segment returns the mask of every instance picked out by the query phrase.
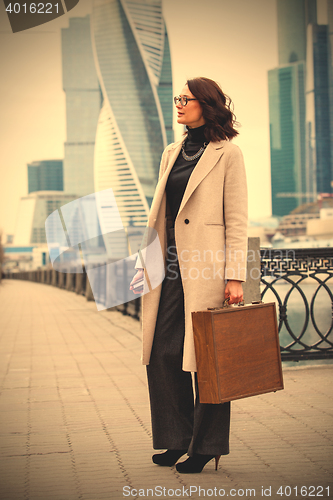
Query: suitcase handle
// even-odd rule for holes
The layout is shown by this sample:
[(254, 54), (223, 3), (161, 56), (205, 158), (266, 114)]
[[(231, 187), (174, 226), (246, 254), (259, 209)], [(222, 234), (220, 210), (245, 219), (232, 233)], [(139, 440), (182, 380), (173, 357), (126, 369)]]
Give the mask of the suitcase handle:
[[(232, 305), (229, 305), (229, 298), (226, 298), (223, 303), (223, 306), (221, 307), (208, 307), (207, 310), (219, 310), (224, 309), (230, 307), (232, 307)], [(252, 301), (250, 305), (254, 305), (261, 304), (264, 302), (262, 301)], [(237, 304), (235, 304), (235, 307), (241, 307), (245, 305), (243, 300)]]

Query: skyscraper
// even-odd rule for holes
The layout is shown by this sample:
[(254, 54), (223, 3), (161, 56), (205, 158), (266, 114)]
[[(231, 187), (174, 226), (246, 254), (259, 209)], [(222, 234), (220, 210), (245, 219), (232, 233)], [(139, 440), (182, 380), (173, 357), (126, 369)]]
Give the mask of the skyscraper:
[(328, 60), (329, 72), (329, 90), (330, 112), (330, 134), (331, 154), (332, 180), (333, 178), (333, 1), (329, 0), (327, 3), (328, 32), (328, 54), (329, 62)]
[(63, 160), (44, 160), (42, 161), (35, 161), (28, 164), (28, 193), (39, 191), (63, 191)]
[(269, 92), (272, 194), (272, 215), (285, 215), (301, 204), (314, 201), (320, 192), (330, 192), (332, 178), (330, 140), (329, 65), (328, 30), (327, 26), (317, 24), (317, 0), (277, 0), (279, 67), (269, 71)]
[(307, 86), (306, 90), (307, 106), (307, 133), (308, 153), (309, 163), (314, 165), (314, 170), (312, 174), (310, 189), (315, 193), (324, 193), (329, 192), (332, 177), (331, 166), (330, 121), (329, 86), (329, 64), (328, 29), (328, 25), (309, 24), (307, 32), (308, 47), (307, 52)]
[(268, 75), (269, 91), (270, 134), (271, 164), (272, 215), (285, 215), (302, 203), (307, 200), (298, 194), (305, 192), (304, 180), (305, 168), (305, 99), (304, 78), (305, 62), (294, 62), (269, 71)]
[[(298, 61), (305, 61), (306, 57), (306, 28), (307, 24), (306, 15), (306, 0), (277, 0), (278, 41), (278, 58), (279, 66), (292, 63)], [(311, 0), (310, 5), (316, 2)]]
[(165, 146), (173, 140), (172, 127), (172, 83), (170, 53), (166, 29), (162, 14), (162, 0), (95, 0), (92, 22), (95, 61), (104, 98), (97, 129), (95, 155), (95, 191), (113, 188), (122, 221), (124, 226), (145, 224), (157, 180), (160, 157)]
[(67, 203), (73, 200), (74, 196), (63, 192), (46, 190), (48, 191), (42, 191), (32, 192), (25, 196), (21, 197), (16, 222), (14, 241), (14, 245), (45, 245), (46, 241), (45, 225), (45, 221), (50, 214)]
[(285, 215), (305, 201), (301, 194), (305, 192), (305, 153), (306, 149), (305, 140), (305, 70), (306, 48), (306, 27), (309, 15), (314, 15), (313, 8), (314, 0), (277, 0), (278, 42), (279, 67), (268, 72), (269, 91), (270, 133), (271, 155), (272, 215)]
[(64, 189), (66, 193), (76, 194), (78, 196), (83, 196), (94, 192), (94, 153), (96, 129), (101, 105), (101, 93), (95, 67), (91, 41), (90, 24), (90, 15), (83, 18), (69, 18), (69, 28), (62, 29), (63, 88), (66, 94), (66, 115), (67, 137), (64, 147), (65, 151), (64, 160)]

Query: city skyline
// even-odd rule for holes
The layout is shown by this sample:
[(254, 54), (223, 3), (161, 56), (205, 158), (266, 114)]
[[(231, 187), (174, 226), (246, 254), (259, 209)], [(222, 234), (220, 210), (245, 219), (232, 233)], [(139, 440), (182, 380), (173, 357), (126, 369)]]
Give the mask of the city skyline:
[[(241, 122), (240, 137), (235, 140), (243, 150), (247, 167), (250, 196), (250, 218), (270, 215), (270, 203), (269, 144), (267, 70), (277, 65), (277, 54), (275, 1), (256, 0), (256, 10), (243, 0), (235, 3), (207, 1), (203, 12), (198, 1), (185, 1), (182, 10), (186, 16), (179, 16), (179, 4), (173, 0), (164, 0), (163, 9), (170, 40), (174, 82), (173, 93), (177, 94), (187, 78), (200, 75), (205, 75), (220, 82), (225, 92), (230, 95), (235, 104), (237, 119)], [(41, 27), (13, 35), (9, 31), (5, 16), (1, 18), (1, 35), (7, 49), (0, 62), (8, 78), (0, 84), (5, 119), (2, 128), (3, 146), (1, 152), (2, 186), (0, 208), (0, 227), (7, 233), (13, 233), (19, 197), (27, 194), (26, 166), (29, 162), (47, 158), (63, 158), (63, 145), (65, 141), (64, 112), (64, 97), (61, 86), (60, 55), (60, 28), (68, 27), (69, 16), (64, 16)], [(81, 17), (92, 11), (90, 2), (82, 0), (71, 12), (71, 17)], [(174, 124), (176, 139), (182, 135), (181, 127)], [(27, 47), (25, 58), (23, 52), (23, 46)], [(38, 81), (42, 82), (43, 86), (37, 87)], [(320, 0), (320, 8), (326, 3)], [(326, 21), (319, 17), (318, 23)], [(30, 127), (26, 124), (30, 117)]]

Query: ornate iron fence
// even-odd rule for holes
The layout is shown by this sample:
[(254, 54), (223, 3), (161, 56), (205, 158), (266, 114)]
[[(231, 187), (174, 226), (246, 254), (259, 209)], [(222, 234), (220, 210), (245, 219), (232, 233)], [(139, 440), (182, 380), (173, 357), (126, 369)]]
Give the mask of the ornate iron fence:
[[(261, 298), (266, 302), (276, 301), (277, 306), (280, 343), (282, 361), (296, 361), (310, 359), (333, 359), (333, 248), (316, 248), (314, 249), (260, 249), (261, 271)], [(17, 273), (8, 273), (6, 277), (11, 278), (32, 280), (64, 287), (89, 296), (88, 289), (88, 282), (86, 273), (76, 274), (74, 269), (71, 275), (72, 279), (68, 277), (64, 281), (63, 273), (53, 270), (42, 270)], [(117, 309), (136, 318), (140, 318), (140, 297), (130, 302), (118, 305)], [(99, 302), (103, 303), (107, 292), (103, 285), (94, 298)], [(121, 280), (124, 274), (120, 272), (117, 279)]]
[(316, 248), (312, 249), (261, 249), (261, 295), (264, 302), (275, 301), (278, 307), (278, 318), (281, 352), (282, 360), (296, 361), (304, 359), (324, 359), (333, 358), (333, 248)]

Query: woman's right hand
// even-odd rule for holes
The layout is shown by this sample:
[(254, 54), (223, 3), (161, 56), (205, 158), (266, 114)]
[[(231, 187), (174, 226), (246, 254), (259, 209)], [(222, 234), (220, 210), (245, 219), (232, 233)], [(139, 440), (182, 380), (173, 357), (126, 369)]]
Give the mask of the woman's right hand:
[(134, 294), (138, 294), (142, 293), (143, 289), (143, 285), (139, 287), (135, 288), (133, 286), (135, 282), (144, 278), (144, 270), (142, 269), (138, 269), (137, 273), (135, 275), (132, 280), (130, 284), (130, 289)]

